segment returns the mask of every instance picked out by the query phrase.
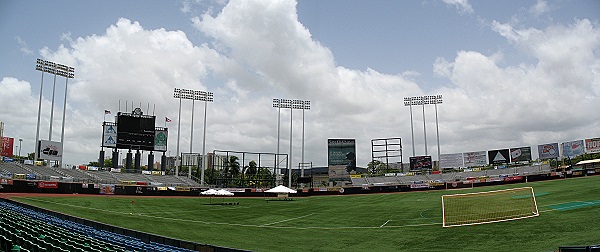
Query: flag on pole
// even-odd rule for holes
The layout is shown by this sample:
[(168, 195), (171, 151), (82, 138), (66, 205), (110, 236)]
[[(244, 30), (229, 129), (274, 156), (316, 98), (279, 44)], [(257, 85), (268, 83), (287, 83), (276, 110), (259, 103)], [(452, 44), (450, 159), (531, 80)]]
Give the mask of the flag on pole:
[(172, 122), (170, 121), (172, 120), (167, 117), (165, 117), (165, 122)]
[(105, 116), (107, 114), (111, 114), (110, 110), (105, 110)]

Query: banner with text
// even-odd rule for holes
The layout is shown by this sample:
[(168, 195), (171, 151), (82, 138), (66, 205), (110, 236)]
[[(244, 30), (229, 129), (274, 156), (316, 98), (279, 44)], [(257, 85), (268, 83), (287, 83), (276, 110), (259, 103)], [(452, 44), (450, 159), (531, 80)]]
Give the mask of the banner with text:
[(492, 150), (488, 151), (488, 154), (489, 164), (493, 164), (495, 165), (502, 164), (506, 164), (510, 162), (510, 153), (509, 149), (501, 149), (497, 150)]
[(49, 141), (45, 140), (41, 140), (40, 139), (38, 148), (39, 158), (45, 160), (61, 160), (63, 153), (63, 146), (61, 142)]
[(167, 144), (168, 132), (165, 128), (164, 130), (157, 130), (155, 131), (154, 150), (157, 151), (167, 151)]
[(14, 138), (6, 137), (2, 137), (1, 141), (0, 152), (0, 156), (8, 157), (12, 157), (13, 155)]
[(356, 152), (355, 139), (328, 139), (328, 157), (329, 179), (331, 181), (350, 181), (350, 174), (356, 174)]
[(432, 160), (431, 156), (418, 156), (414, 157), (410, 157), (409, 159), (410, 163), (410, 170), (412, 171), (431, 170), (433, 167)]
[(600, 151), (600, 138), (593, 138), (591, 139), (586, 139), (585, 141), (586, 153), (599, 153)]
[(528, 162), (532, 160), (531, 155), (531, 147), (522, 147), (518, 148), (512, 148), (510, 149), (511, 161), (512, 163), (519, 162)]
[(109, 124), (107, 126), (106, 122), (103, 126), (103, 142), (102, 147), (116, 148), (117, 140), (117, 125)]
[(440, 162), (439, 166), (443, 169), (444, 168), (457, 168), (464, 167), (463, 158), (463, 153), (456, 153), (452, 154), (441, 154), (440, 157), (439, 162)]
[(487, 160), (486, 151), (479, 151), (477, 152), (469, 152), (463, 153), (464, 164), (466, 168), (467, 167), (483, 166), (487, 164)]
[(562, 148), (562, 153), (564, 158), (571, 158), (579, 156), (584, 154), (585, 153), (584, 144), (584, 140), (577, 140), (575, 141), (565, 142), (561, 144)]
[(547, 144), (543, 144), (539, 145), (538, 146), (539, 159), (542, 160), (558, 158), (559, 156), (559, 150), (558, 143), (551, 143)]

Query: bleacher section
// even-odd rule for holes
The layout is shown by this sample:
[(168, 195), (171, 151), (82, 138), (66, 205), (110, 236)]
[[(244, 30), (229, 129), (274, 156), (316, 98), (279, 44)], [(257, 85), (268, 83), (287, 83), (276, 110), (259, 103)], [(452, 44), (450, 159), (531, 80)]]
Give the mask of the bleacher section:
[(433, 174), (411, 174), (409, 175), (405, 174), (393, 176), (365, 177), (351, 179), (352, 185), (357, 187), (366, 185), (375, 186), (401, 185), (425, 183), (432, 181), (439, 182), (451, 182), (477, 178), (481, 178), (519, 175), (530, 175), (550, 172), (549, 164), (540, 166), (536, 165), (537, 166), (525, 166), (514, 168), (481, 170), (460, 172)]
[(194, 180), (183, 176), (163, 175), (148, 175), (140, 173), (125, 173), (105, 171), (99, 171), (72, 169), (55, 168), (39, 166), (27, 165), (16, 163), (0, 163), (0, 174), (4, 177), (11, 177), (15, 174), (35, 174), (35, 180), (56, 181), (83, 183), (110, 184), (119, 184), (125, 181), (130, 181), (139, 182), (156, 185), (171, 186), (200, 187), (200, 184)]
[(26, 174), (29, 172), (23, 168), (17, 163), (0, 163), (0, 173), (5, 175), (20, 174)]
[(18, 250), (23, 251), (117, 251), (176, 251), (187, 252), (192, 250), (154, 242), (145, 242), (138, 238), (132, 237), (103, 230), (98, 230), (90, 226), (75, 222), (61, 219), (57, 217), (42, 213), (4, 201), (0, 201), (0, 244), (0, 248), (4, 251)]

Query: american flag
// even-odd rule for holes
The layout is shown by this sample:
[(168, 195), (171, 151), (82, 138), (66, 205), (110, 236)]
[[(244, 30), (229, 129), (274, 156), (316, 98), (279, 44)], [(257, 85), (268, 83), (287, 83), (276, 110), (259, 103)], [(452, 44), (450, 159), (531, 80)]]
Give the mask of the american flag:
[(170, 121), (172, 120), (167, 117), (165, 117), (165, 121), (168, 122), (172, 122)]
[(105, 114), (111, 114), (110, 110), (105, 110)]

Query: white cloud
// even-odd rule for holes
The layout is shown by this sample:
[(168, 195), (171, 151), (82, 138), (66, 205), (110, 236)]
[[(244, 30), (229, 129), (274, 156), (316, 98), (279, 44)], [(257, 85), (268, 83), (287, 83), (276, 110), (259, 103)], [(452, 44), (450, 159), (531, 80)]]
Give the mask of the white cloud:
[(454, 6), (461, 14), (465, 13), (469, 14), (474, 12), (474, 11), (468, 0), (442, 0), (444, 3), (450, 6)]
[[(567, 26), (550, 26), (542, 30), (532, 28), (516, 29), (510, 25), (494, 22), (493, 29), (526, 54), (537, 59), (537, 63), (529, 65), (523, 63), (514, 66), (500, 67), (499, 61), (503, 58), (497, 54), (488, 56), (472, 51), (460, 51), (452, 62), (439, 57), (434, 65), (434, 71), (438, 76), (450, 79), (456, 88), (448, 91), (455, 93), (455, 97), (461, 97), (461, 103), (446, 109), (457, 110), (449, 112), (456, 121), (465, 122), (471, 140), (477, 135), (486, 136), (480, 141), (488, 143), (497, 143), (501, 147), (515, 146), (521, 144), (534, 145), (549, 142), (574, 140), (593, 136), (600, 133), (593, 125), (599, 120), (600, 116), (588, 112), (600, 102), (598, 67), (600, 63), (597, 53), (600, 48), (600, 29), (587, 20), (577, 20), (574, 24)], [(585, 127), (590, 131), (580, 131)]]
[(15, 36), (15, 39), (17, 43), (18, 43), (20, 47), (20, 51), (27, 55), (33, 55), (33, 51), (29, 48), (28, 44), (19, 36)]
[(536, 4), (530, 7), (529, 12), (530, 13), (537, 17), (541, 16), (542, 14), (547, 13), (550, 9), (546, 0), (537, 0)]
[[(403, 97), (426, 94), (412, 78), (422, 73), (407, 71), (394, 75), (381, 73), (374, 69), (351, 69), (338, 65), (331, 51), (313, 39), (310, 33), (298, 20), (295, 3), (288, 1), (231, 1), (218, 13), (208, 12), (192, 19), (194, 26), (211, 40), (199, 45), (193, 44), (184, 32), (145, 28), (138, 22), (120, 19), (103, 33), (65, 40), (67, 44), (54, 49), (46, 48), (40, 50), (43, 58), (75, 67), (75, 79), (69, 82), (65, 152), (69, 162), (81, 163), (95, 160), (98, 156), (103, 110), (109, 108), (115, 115), (121, 100), (121, 111), (125, 111), (125, 101), (141, 107), (147, 114), (156, 105), (157, 125), (162, 125), (165, 115), (174, 121), (167, 125), (170, 129), (169, 149), (174, 155), (176, 145), (179, 102), (172, 95), (174, 87), (213, 91), (216, 100), (208, 105), (207, 149), (265, 152), (275, 152), (277, 140), (277, 109), (272, 108), (272, 98), (284, 98), (312, 100), (311, 110), (305, 111), (306, 160), (317, 166), (326, 164), (326, 138), (357, 138), (358, 165), (365, 165), (370, 159), (370, 139), (387, 137), (402, 137), (406, 154), (411, 153), (409, 108), (404, 107)], [(600, 116), (588, 111), (598, 106), (600, 93), (599, 28), (587, 20), (578, 20), (567, 26), (551, 26), (544, 29), (520, 28), (494, 21), (492, 28), (527, 56), (537, 59), (537, 63), (506, 65), (503, 52), (490, 53), (462, 50), (453, 59), (437, 58), (433, 64), (434, 75), (449, 80), (449, 85), (432, 90), (431, 94), (444, 94), (444, 103), (438, 106), (442, 153), (450, 153), (512, 147), (597, 136)], [(0, 99), (15, 105), (11, 109), (0, 107), (0, 114), (7, 115), (23, 125), (36, 125), (37, 99), (28, 82), (6, 77), (0, 83)], [(191, 101), (183, 101), (181, 124), (181, 151), (189, 152), (191, 119)], [(201, 151), (203, 103), (197, 101), (195, 105), (193, 150)], [(301, 112), (296, 110), (293, 114), (294, 163), (300, 162)], [(423, 148), (422, 110), (413, 108), (417, 155), (421, 155)], [(281, 110), (281, 148), (287, 152), (289, 140), (290, 111)], [(429, 152), (434, 154), (435, 130), (435, 114), (431, 106), (426, 111)], [(469, 2), (446, 2), (470, 11)]]
[[(30, 83), (10, 77), (4, 77), (0, 82), (0, 101), (2, 101), (2, 106), (0, 106), (0, 121), (5, 122), (5, 136), (12, 137), (16, 139), (22, 138), (27, 140), (23, 141), (22, 155), (33, 152), (35, 143), (30, 139), (35, 139), (35, 135), (37, 122), (37, 114), (39, 101), (39, 97), (35, 97), (31, 87)], [(48, 134), (47, 126), (49, 125), (49, 114), (45, 114), (41, 120), (41, 125), (45, 125), (44, 130), (40, 129), (40, 135), (47, 136)], [(42, 102), (42, 109), (49, 112), (50, 104), (45, 98)]]

